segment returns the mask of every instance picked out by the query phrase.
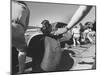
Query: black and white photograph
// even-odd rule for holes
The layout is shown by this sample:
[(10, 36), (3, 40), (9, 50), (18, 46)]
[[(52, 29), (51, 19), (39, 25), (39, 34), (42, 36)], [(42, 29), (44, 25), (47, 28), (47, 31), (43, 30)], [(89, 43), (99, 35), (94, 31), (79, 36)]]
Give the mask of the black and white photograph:
[(11, 73), (12, 75), (21, 74), (27, 74), (44, 73), (72, 71), (95, 70), (96, 68), (96, 6), (94, 5), (77, 4), (57, 3), (29, 1), (13, 0), (11, 0), (11, 48)]

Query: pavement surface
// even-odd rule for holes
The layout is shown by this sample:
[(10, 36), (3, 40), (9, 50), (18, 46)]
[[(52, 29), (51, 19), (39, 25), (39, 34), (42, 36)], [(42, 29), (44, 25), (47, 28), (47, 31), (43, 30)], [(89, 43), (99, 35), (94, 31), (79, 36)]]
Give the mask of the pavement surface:
[(81, 45), (81, 47), (71, 48), (70, 50), (74, 51), (76, 53), (74, 57), (73, 55), (72, 57), (74, 60), (74, 64), (72, 68), (69, 70), (85, 70), (90, 69), (94, 69), (97, 67), (92, 67), (95, 65), (96, 59), (95, 60), (96, 56), (96, 51), (95, 44), (87, 44), (85, 45)]
[[(70, 53), (70, 55), (74, 60), (74, 64), (70, 70), (89, 70), (97, 68), (96, 67), (95, 63), (96, 65), (96, 50), (95, 46), (96, 48), (95, 44), (86, 44), (84, 45), (79, 46), (68, 48), (68, 50), (74, 51), (73, 52), (76, 54), (72, 55)], [(26, 68), (25, 73), (30, 73), (32, 70), (31, 66), (30, 66)], [(32, 58), (28, 57), (26, 59), (26, 64), (31, 62), (32, 60)], [(66, 50), (67, 50), (67, 49), (66, 49)]]

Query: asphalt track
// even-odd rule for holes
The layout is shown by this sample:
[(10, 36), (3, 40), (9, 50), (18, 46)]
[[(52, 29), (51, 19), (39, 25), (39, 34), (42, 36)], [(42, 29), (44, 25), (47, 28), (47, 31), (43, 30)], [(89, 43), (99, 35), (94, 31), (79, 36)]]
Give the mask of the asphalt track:
[[(65, 50), (70, 50), (74, 52), (75, 54), (74, 55), (70, 54), (70, 55), (74, 60), (74, 64), (70, 70), (72, 71), (73, 69), (73, 71), (78, 70), (91, 70), (96, 68), (96, 48), (95, 44), (86, 44), (84, 45), (78, 46), (67, 49)], [(32, 59), (33, 58), (27, 57), (26, 60), (26, 66), (25, 73), (31, 73), (32, 69), (31, 65), (30, 67)]]

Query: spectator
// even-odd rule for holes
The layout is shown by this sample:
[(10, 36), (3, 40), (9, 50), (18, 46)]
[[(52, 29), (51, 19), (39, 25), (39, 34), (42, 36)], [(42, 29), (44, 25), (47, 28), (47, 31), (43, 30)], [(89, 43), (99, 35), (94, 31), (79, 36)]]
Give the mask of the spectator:
[(73, 46), (76, 46), (76, 44), (80, 45), (79, 39), (80, 37), (80, 26), (79, 25), (75, 26), (72, 30), (73, 38), (73, 42), (74, 42)]

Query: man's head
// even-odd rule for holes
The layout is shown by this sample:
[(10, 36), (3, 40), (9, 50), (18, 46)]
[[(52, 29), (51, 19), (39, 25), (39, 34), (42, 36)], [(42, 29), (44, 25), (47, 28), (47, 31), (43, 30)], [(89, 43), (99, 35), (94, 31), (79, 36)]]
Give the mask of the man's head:
[(40, 23), (44, 26), (42, 27), (46, 26), (44, 27), (49, 27), (49, 25), (50, 25), (48, 20), (44, 20)]
[(52, 28), (52, 27), (48, 20), (44, 20), (40, 23), (42, 24), (42, 28), (41, 29), (43, 33), (49, 34), (51, 32)]
[(93, 28), (93, 23), (91, 22), (87, 22), (86, 21), (85, 26), (89, 28)]

